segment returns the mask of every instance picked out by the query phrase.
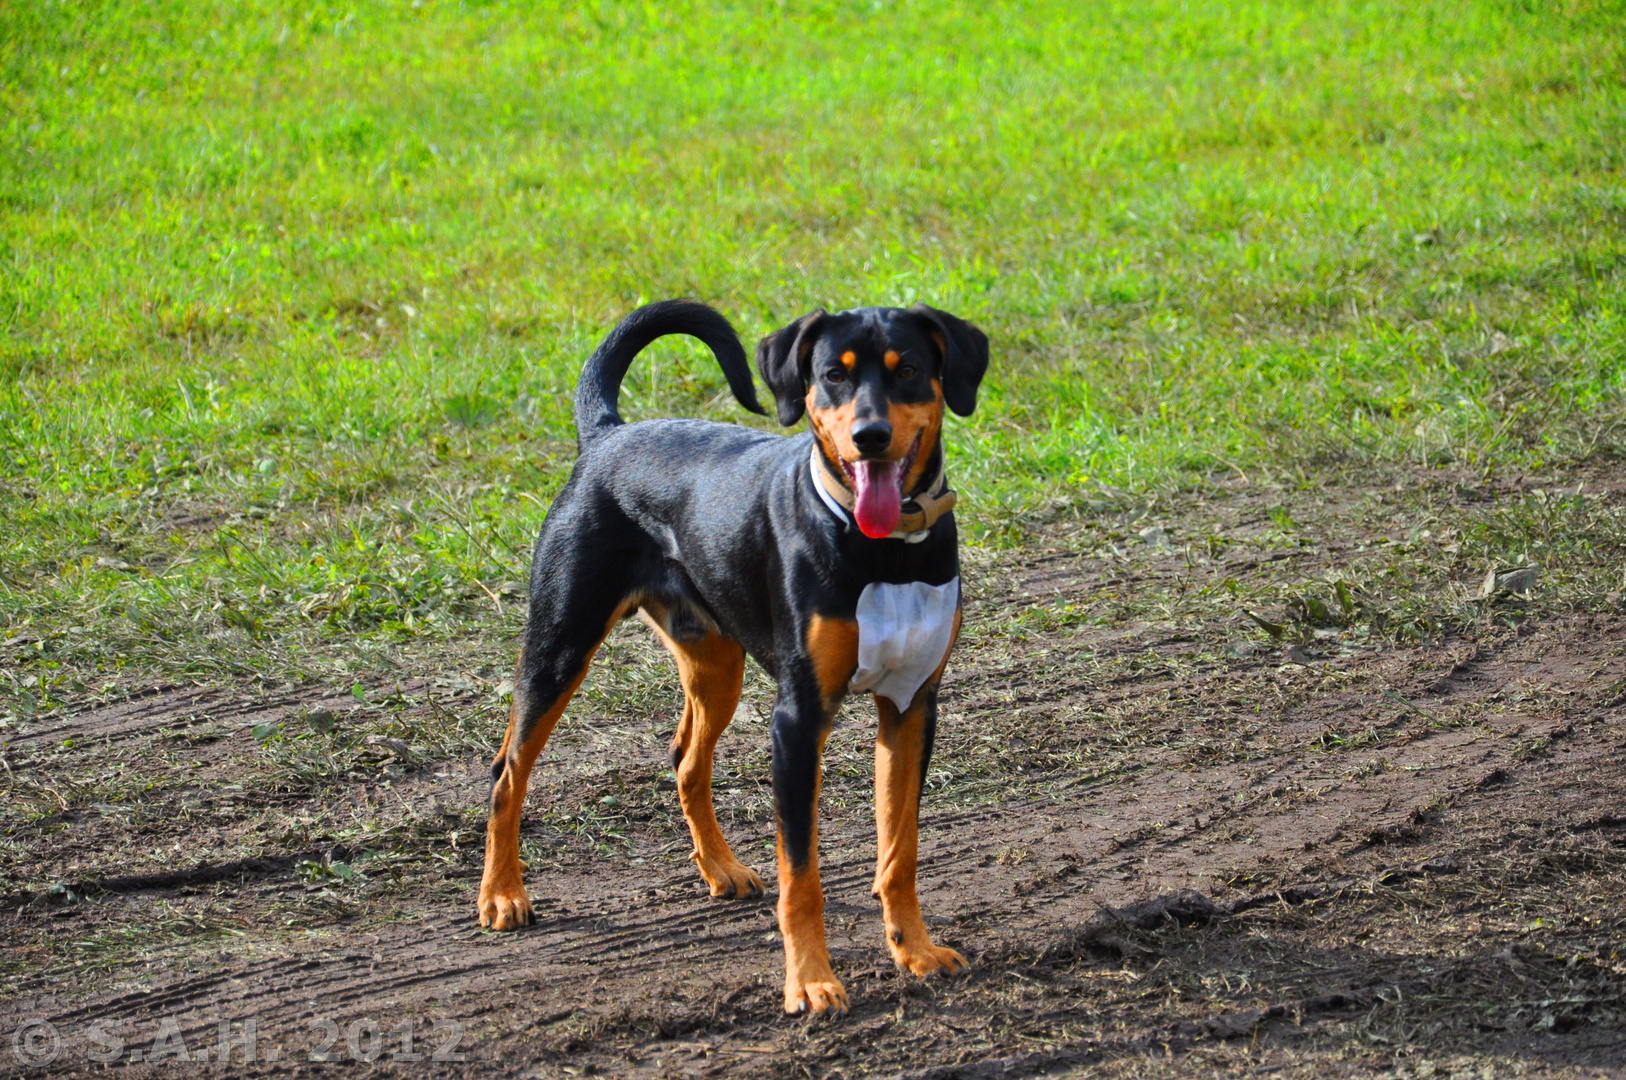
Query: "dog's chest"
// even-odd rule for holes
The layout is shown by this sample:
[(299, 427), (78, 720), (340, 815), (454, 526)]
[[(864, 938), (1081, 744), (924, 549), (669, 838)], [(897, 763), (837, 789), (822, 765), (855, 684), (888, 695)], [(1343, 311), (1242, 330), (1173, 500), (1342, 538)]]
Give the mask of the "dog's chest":
[(938, 587), (919, 582), (903, 584), (872, 583), (864, 588), (857, 605), (858, 641), (858, 667), (850, 683), (851, 690), (871, 692), (892, 700), (901, 711), (907, 709), (919, 689), (941, 665), (953, 638), (959, 599), (959, 577)]

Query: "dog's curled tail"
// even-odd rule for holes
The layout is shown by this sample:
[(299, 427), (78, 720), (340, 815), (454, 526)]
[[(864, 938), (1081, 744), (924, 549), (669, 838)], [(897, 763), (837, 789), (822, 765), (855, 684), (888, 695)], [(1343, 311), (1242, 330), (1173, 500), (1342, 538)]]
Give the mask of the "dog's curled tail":
[(719, 363), (734, 397), (749, 411), (766, 415), (756, 396), (747, 356), (733, 327), (724, 316), (705, 304), (687, 300), (665, 300), (643, 306), (625, 317), (600, 344), (585, 364), (576, 389), (574, 412), (579, 447), (584, 446), (597, 435), (624, 423), (617, 409), (620, 386), (636, 354), (657, 339), (670, 334), (688, 334), (708, 345)]

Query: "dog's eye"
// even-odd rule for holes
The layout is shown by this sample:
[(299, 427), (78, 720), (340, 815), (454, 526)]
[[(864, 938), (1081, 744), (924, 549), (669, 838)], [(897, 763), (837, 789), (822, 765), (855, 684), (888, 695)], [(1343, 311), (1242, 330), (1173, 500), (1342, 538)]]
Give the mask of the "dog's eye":
[(827, 369), (824, 373), (824, 377), (827, 382), (834, 383), (841, 383), (845, 381), (846, 377), (846, 371), (842, 368), (837, 367)]
[(912, 365), (904, 364), (897, 368), (895, 374), (900, 379), (909, 379), (913, 377), (917, 374), (917, 368)]

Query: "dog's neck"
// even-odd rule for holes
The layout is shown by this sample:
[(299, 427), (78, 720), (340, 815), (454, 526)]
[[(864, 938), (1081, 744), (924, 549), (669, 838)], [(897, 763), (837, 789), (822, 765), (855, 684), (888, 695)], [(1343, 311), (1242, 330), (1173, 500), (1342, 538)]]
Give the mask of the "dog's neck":
[[(936, 471), (919, 493), (904, 500), (897, 528), (885, 538), (917, 543), (924, 540), (932, 526), (957, 503), (956, 493), (947, 488), (942, 454), (938, 454)], [(811, 470), (814, 486), (821, 499), (832, 512), (845, 521), (851, 521), (857, 498), (830, 465), (815, 439), (811, 455)]]

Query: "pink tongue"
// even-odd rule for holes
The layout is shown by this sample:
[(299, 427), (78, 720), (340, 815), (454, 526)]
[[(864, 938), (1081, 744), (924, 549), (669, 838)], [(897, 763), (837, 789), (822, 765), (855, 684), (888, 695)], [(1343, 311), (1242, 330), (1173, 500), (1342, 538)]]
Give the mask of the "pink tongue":
[(897, 479), (898, 462), (859, 461), (854, 464), (856, 499), (854, 515), (861, 531), (869, 538), (885, 538), (897, 529), (901, 511), (901, 498)]

